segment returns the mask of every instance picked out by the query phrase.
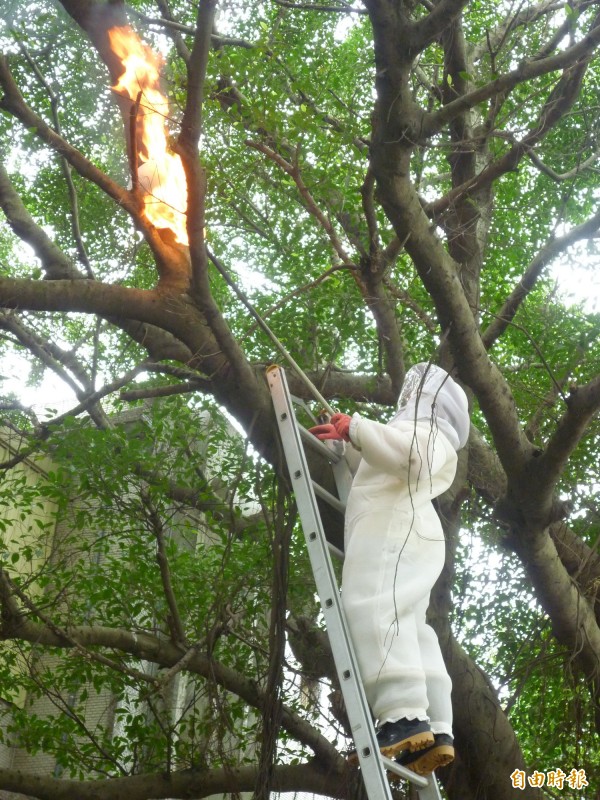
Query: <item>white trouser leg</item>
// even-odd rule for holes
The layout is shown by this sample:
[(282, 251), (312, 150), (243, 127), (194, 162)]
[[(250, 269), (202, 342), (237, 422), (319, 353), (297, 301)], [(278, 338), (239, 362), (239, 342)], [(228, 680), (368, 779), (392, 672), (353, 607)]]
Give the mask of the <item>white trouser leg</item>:
[(444, 733), (452, 736), (452, 713), (451, 694), (452, 684), (444, 663), (437, 636), (434, 631), (425, 621), (425, 616), (429, 602), (429, 597), (426, 602), (422, 602), (416, 611), (417, 617), (421, 621), (418, 632), (419, 644), (422, 660), (425, 667), (426, 691), (429, 705), (427, 711), (430, 721), (430, 726), (433, 733)]
[(439, 520), (432, 507), (430, 515), (423, 515), (419, 520), (396, 513), (391, 517), (390, 512), (374, 512), (357, 524), (349, 540), (344, 567), (342, 597), (368, 700), (374, 715), (381, 723), (406, 717), (426, 719), (429, 711), (435, 718), (435, 732), (445, 732), (452, 719), (448, 715), (450, 686), (435, 633), (424, 621), (431, 589), (443, 566), (445, 546)]

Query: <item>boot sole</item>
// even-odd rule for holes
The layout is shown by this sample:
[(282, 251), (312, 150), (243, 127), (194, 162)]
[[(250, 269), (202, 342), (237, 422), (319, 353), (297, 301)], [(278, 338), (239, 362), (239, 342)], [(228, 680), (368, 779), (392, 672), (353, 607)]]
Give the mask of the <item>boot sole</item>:
[[(421, 776), (425, 776), (430, 774), (437, 769), (441, 767), (446, 766), (452, 762), (455, 754), (454, 749), (451, 745), (439, 745), (438, 747), (434, 747), (416, 758), (415, 760), (405, 764), (403, 766)], [(388, 774), (392, 777), (392, 773)]]
[[(412, 735), (395, 743), (385, 746), (379, 748), (381, 755), (392, 758), (401, 752), (407, 750), (411, 752), (416, 752), (432, 746), (435, 740), (431, 732), (427, 731), (422, 733)], [(355, 752), (348, 755), (347, 760), (350, 765), (358, 765), (359, 761), (358, 754)]]
[(427, 731), (422, 733), (412, 735), (391, 745), (380, 748), (381, 754), (389, 758), (392, 758), (405, 750), (409, 750), (411, 753), (419, 751), (429, 747), (434, 744), (434, 737), (431, 732)]

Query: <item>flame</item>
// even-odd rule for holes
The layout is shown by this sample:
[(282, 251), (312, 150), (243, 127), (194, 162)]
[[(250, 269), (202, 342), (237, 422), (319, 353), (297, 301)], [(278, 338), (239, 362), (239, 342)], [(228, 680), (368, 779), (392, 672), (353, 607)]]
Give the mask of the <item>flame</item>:
[(139, 184), (144, 193), (145, 214), (152, 224), (161, 228), (171, 228), (178, 243), (188, 245), (188, 238), (186, 228), (187, 186), (184, 169), (180, 157), (169, 149), (166, 121), (169, 115), (168, 98), (160, 91), (161, 58), (145, 45), (129, 25), (113, 27), (108, 32), (111, 48), (122, 63), (124, 72), (112, 89), (135, 102), (139, 100), (138, 123), (138, 158), (140, 163), (138, 171)]

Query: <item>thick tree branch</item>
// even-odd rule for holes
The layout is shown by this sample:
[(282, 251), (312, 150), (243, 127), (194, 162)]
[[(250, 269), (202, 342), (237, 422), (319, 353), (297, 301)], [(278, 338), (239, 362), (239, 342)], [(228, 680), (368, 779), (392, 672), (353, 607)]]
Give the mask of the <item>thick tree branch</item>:
[(10, 72), (7, 59), (4, 55), (0, 55), (0, 85), (5, 93), (0, 101), (0, 107), (16, 117), (27, 129), (35, 131), (37, 136), (56, 152), (65, 158), (77, 171), (81, 175), (97, 185), (120, 206), (127, 210), (133, 218), (139, 221), (140, 210), (129, 193), (111, 179), (99, 169), (80, 152), (61, 137), (38, 115), (26, 104)]
[[(173, 335), (187, 346), (192, 354), (192, 362), (208, 375), (234, 369), (239, 386), (246, 386), (248, 401), (255, 396), (256, 408), (264, 409), (263, 393), (267, 391), (264, 386), (258, 386), (255, 374), (247, 363), (239, 346), (229, 333), (231, 345), (228, 353), (229, 361), (225, 359), (209, 328), (193, 303), (185, 296), (166, 296), (161, 292), (153, 290), (142, 290), (85, 280), (48, 282), (0, 278), (0, 306), (6, 308), (53, 311), (79, 311), (96, 314), (119, 323), (119, 319), (129, 321), (128, 327), (134, 327), (133, 320), (149, 324)], [(233, 413), (242, 420), (247, 421), (237, 406)], [(228, 375), (220, 374), (226, 385)], [(243, 407), (247, 412), (249, 407), (246, 402)], [(141, 328), (140, 337), (145, 334)], [(228, 396), (227, 405), (232, 399)]]
[(125, 190), (99, 169), (79, 151), (64, 140), (38, 115), (27, 106), (9, 70), (6, 58), (0, 54), (0, 85), (4, 91), (0, 106), (18, 119), (27, 129), (35, 131), (37, 136), (53, 150), (61, 156), (84, 178), (95, 184), (129, 214), (146, 239), (154, 254), (162, 281), (165, 286), (182, 289), (187, 288), (189, 280), (189, 256), (185, 249), (167, 237), (163, 240), (157, 228), (150, 224), (143, 212), (143, 207), (138, 196)]
[(536, 597), (552, 622), (553, 632), (559, 642), (568, 647), (575, 662), (590, 680), (597, 682), (600, 674), (600, 628), (593, 609), (587, 599), (583, 597), (577, 584), (570, 576), (561, 560), (548, 529), (534, 536), (516, 535), (512, 537), (514, 550), (521, 559), (535, 592)]
[[(136, 680), (151, 683), (157, 682), (154, 678), (134, 668), (127, 667), (116, 661), (107, 657), (101, 653), (90, 650), (72, 637), (68, 631), (53, 622), (51, 618), (46, 615), (9, 576), (0, 565), (0, 604), (3, 608), (2, 618), (7, 621), (6, 630), (10, 631), (13, 627), (19, 628), (21, 624), (28, 626), (32, 624), (22, 613), (18, 607), (16, 600), (18, 598), (30, 614), (39, 619), (44, 626), (56, 637), (67, 643), (67, 646), (76, 650), (84, 660), (93, 661)], [(4, 638), (4, 624), (0, 629), (0, 638)]]
[(0, 163), (0, 205), (11, 228), (18, 237), (31, 246), (36, 257), (41, 261), (42, 267), (47, 277), (51, 279), (76, 279), (85, 277), (71, 261), (34, 220), (24, 205), (19, 195), (14, 188), (4, 167)]
[[(333, 364), (320, 371), (307, 371), (308, 378), (318, 387), (320, 392), (328, 399), (343, 398), (359, 402), (376, 403), (394, 408), (398, 398), (388, 377), (383, 375), (363, 375), (339, 370)], [(293, 394), (308, 401), (314, 401), (305, 384), (291, 370), (287, 375), (288, 383)]]
[(369, 254), (373, 259), (380, 250), (380, 241), (379, 228), (376, 216), (374, 204), (374, 196), (375, 180), (371, 170), (368, 168), (361, 190), (362, 205), (369, 233)]
[[(491, 191), (488, 185), (483, 190), (468, 196), (458, 197), (452, 205), (442, 223), (447, 233), (448, 251), (460, 268), (461, 279), (467, 299), (472, 307), (477, 307), (480, 288), (480, 277), (483, 263), (485, 212), (489, 208)], [(452, 144), (452, 151), (449, 155), (453, 188), (470, 182), (475, 175), (482, 160), (487, 160), (487, 138), (474, 136), (474, 116), (471, 110), (466, 110), (454, 118), (448, 126)], [(469, 83), (467, 77), (473, 69), (467, 58), (465, 37), (461, 18), (456, 20), (442, 34), (441, 39), (444, 49), (444, 65), (445, 77), (442, 84), (442, 101), (446, 103), (467, 91)]]
[(292, 2), (292, 0), (275, 0), (276, 4), (286, 8), (290, 8), (314, 12), (315, 11), (334, 13), (357, 14), (365, 14), (368, 12), (365, 9), (357, 8), (341, 0), (339, 5), (330, 5), (315, 3), (310, 3)]
[[(525, 768), (524, 757), (506, 714), (502, 710), (496, 691), (487, 677), (454, 637), (448, 624), (433, 621), (453, 685), (454, 732), (459, 760), (444, 781), (446, 790), (454, 797), (472, 796), (500, 800), (510, 800), (515, 796), (509, 777), (511, 769)], [(541, 792), (533, 791), (527, 795), (530, 800), (541, 800)]]
[(116, 83), (123, 70), (121, 61), (113, 51), (111, 47), (107, 31), (114, 27), (119, 27), (127, 25), (127, 21), (124, 3), (104, 3), (97, 0), (58, 0), (67, 12), (86, 33), (110, 71), (112, 82)]
[(391, 154), (385, 152), (375, 154), (374, 168), (378, 177), (380, 199), (400, 239), (407, 237), (406, 249), (413, 259), (419, 273), (436, 306), (442, 330), (447, 334), (461, 379), (475, 392), (493, 434), (501, 460), (511, 474), (518, 475), (525, 466), (533, 448), (524, 436), (509, 387), (501, 373), (488, 357), (478, 331), (473, 312), (468, 303), (458, 275), (458, 270), (439, 239), (432, 235), (429, 222), (408, 176), (390, 175), (386, 169), (379, 169), (379, 158), (386, 162)]
[[(65, 636), (59, 635), (45, 625), (33, 622), (13, 613), (5, 617), (1, 637), (5, 639), (18, 638), (42, 645), (70, 649), (76, 644), (84, 648), (97, 647), (118, 651), (169, 668), (178, 663), (184, 653), (180, 648), (165, 640), (149, 634), (101, 626), (75, 626), (65, 629)], [(199, 652), (195, 652), (188, 665), (188, 670), (208, 680), (213, 680), (219, 685), (238, 696), (252, 707), (262, 709), (267, 701), (264, 692), (253, 679), (247, 677)], [(318, 759), (336, 770), (341, 770), (344, 762), (333, 746), (309, 723), (285, 706), (282, 713), (282, 726), (299, 741), (312, 749)]]
[(534, 461), (534, 471), (535, 477), (532, 489), (534, 493), (554, 491), (556, 485), (572, 452), (586, 433), (590, 421), (600, 408), (600, 376), (597, 377), (585, 385), (573, 387), (566, 400), (567, 406), (567, 411), (558, 424), (553, 434), (540, 457)]
[[(600, 556), (568, 525), (562, 520), (550, 526), (549, 532), (560, 559), (572, 580), (577, 583), (583, 596), (595, 595), (595, 588), (600, 580)], [(507, 501), (506, 497), (507, 485), (506, 475), (497, 457), (476, 430), (472, 428), (469, 440), (468, 461), (468, 480), (480, 497), (492, 508), (497, 505), (505, 506)], [(600, 625), (600, 606), (596, 614)]]
[(396, 305), (393, 299), (393, 294), (389, 292), (381, 278), (380, 274), (373, 274), (369, 268), (369, 264), (365, 264), (362, 281), (365, 287), (364, 294), (366, 302), (376, 322), (382, 348), (385, 355), (385, 370), (390, 375), (393, 395), (399, 396), (405, 375), (404, 356), (404, 347), (396, 314)]
[(162, 15), (162, 19), (155, 23), (151, 20), (138, 12), (133, 12), (148, 25), (157, 24), (164, 28), (170, 36), (174, 43), (178, 54), (184, 63), (187, 64), (191, 56), (190, 51), (180, 34), (183, 33), (193, 36), (196, 29), (177, 24), (172, 15), (167, 0), (157, 0), (157, 5)]
[(204, 238), (205, 214), (206, 177), (199, 158), (198, 148), (202, 127), (202, 108), (204, 96), (204, 85), (216, 5), (216, 0), (205, 0), (199, 4), (194, 44), (187, 65), (188, 90), (180, 134), (174, 148), (181, 157), (186, 176), (188, 195), (187, 226), (190, 244), (190, 256), (192, 268), (192, 295), (218, 344), (229, 363), (228, 367), (237, 373), (240, 384), (252, 385), (254, 379), (243, 353), (212, 296), (208, 272), (208, 257)]
[(510, 171), (514, 171), (523, 157), (530, 154), (534, 146), (542, 140), (545, 136), (566, 114), (577, 98), (588, 64), (585, 60), (565, 70), (558, 83), (554, 86), (542, 108), (536, 125), (520, 141), (516, 142), (505, 154), (488, 165), (478, 175), (473, 175), (442, 197), (426, 206), (427, 212), (434, 218), (464, 197), (491, 185), (500, 177)]
[[(70, 281), (33, 281), (22, 279), (0, 278), (0, 306), (6, 308), (51, 311), (79, 311), (96, 314), (110, 320), (128, 320), (132, 326), (134, 320), (162, 329), (180, 340), (192, 354), (190, 364), (214, 380), (215, 397), (227, 407), (248, 430), (254, 444), (267, 458), (276, 460), (272, 427), (272, 406), (263, 374), (257, 374), (247, 360), (239, 344), (233, 336), (219, 310), (215, 304), (208, 323), (189, 296), (163, 292), (159, 290), (143, 290), (86, 280)], [(141, 329), (138, 335), (143, 336), (145, 330)], [(219, 339), (212, 333), (216, 328)]]
[[(62, 156), (61, 165), (69, 197), (71, 210), (71, 228), (80, 261), (85, 268), (87, 277), (92, 278), (94, 277), (87, 251), (83, 240), (80, 226), (79, 205), (76, 188), (72, 176), (71, 166), (66, 159)], [(63, 136), (61, 127), (58, 98), (41, 70), (23, 43), (19, 41), (19, 47), (32, 69), (38, 81), (47, 93), (49, 99), (55, 131), (59, 136)]]
[(422, 132), (423, 138), (428, 138), (438, 132), (458, 114), (504, 92), (509, 91), (519, 84), (537, 77), (568, 68), (577, 62), (589, 59), (600, 42), (600, 26), (595, 22), (588, 33), (578, 43), (552, 56), (535, 61), (524, 61), (514, 70), (481, 87), (458, 98), (437, 111), (425, 114)]
[(561, 560), (570, 576), (581, 588), (582, 595), (596, 608), (596, 618), (600, 626), (600, 598), (598, 590), (600, 586), (600, 554), (598, 550), (598, 539), (592, 548), (567, 525), (563, 522), (553, 524), (550, 529), (550, 534)]
[(144, 290), (102, 283), (85, 279), (71, 280), (37, 281), (24, 279), (0, 278), (0, 305), (5, 308), (46, 311), (79, 311), (97, 314), (107, 319), (118, 317), (146, 322), (176, 332), (181, 326), (180, 316), (184, 313), (186, 303), (173, 300), (172, 309), (165, 308), (161, 295), (153, 290)]
[(468, 5), (469, 0), (439, 0), (435, 5), (428, 15), (415, 22), (413, 30), (411, 50), (416, 54), (421, 52), (445, 30), (448, 28), (460, 13), (464, 7)]
[[(152, 18), (134, 9), (131, 11), (139, 20), (151, 27), (163, 28), (172, 38), (179, 55), (185, 63), (190, 59), (190, 51), (178, 34), (185, 34), (193, 37), (196, 32), (196, 27), (177, 22), (171, 13), (166, 0), (156, 0), (162, 15), (161, 19)], [(243, 49), (255, 49), (257, 45), (243, 39), (219, 35), (213, 30), (211, 37), (211, 44), (216, 48), (227, 46), (239, 47)]]
[(503, 333), (514, 318), (521, 305), (535, 285), (545, 268), (559, 255), (576, 242), (594, 235), (600, 227), (600, 211), (585, 222), (575, 227), (565, 235), (552, 239), (541, 249), (528, 266), (519, 282), (515, 287), (482, 335), (483, 343), (487, 349), (491, 348)]
[(204, 241), (205, 231), (206, 176), (200, 160), (198, 151), (203, 122), (204, 85), (209, 54), (216, 6), (216, 0), (200, 0), (198, 7), (196, 27), (193, 45), (189, 59), (186, 63), (187, 81), (186, 102), (180, 130), (175, 149), (182, 159), (186, 177), (188, 198), (187, 217), (187, 228), (192, 266), (192, 277), (196, 292), (201, 296), (210, 297), (210, 288), (208, 280), (208, 260)]
[(542, 161), (532, 148), (526, 154), (535, 166), (543, 173), (558, 183), (571, 180), (587, 170), (592, 168), (595, 163), (600, 159), (600, 151), (596, 150), (588, 158), (581, 162), (571, 169), (563, 173), (558, 173)]
[[(238, 794), (242, 792), (252, 792), (256, 784), (258, 771), (254, 765), (236, 768), (229, 766), (211, 770), (189, 769), (168, 773), (163, 772), (141, 774), (120, 778), (112, 778), (94, 781), (81, 781), (55, 778), (14, 769), (0, 769), (0, 784), (7, 791), (16, 792), (40, 800), (99, 800), (160, 800), (168, 798), (202, 798), (214, 795)], [(324, 770), (317, 762), (293, 765), (276, 766), (273, 775), (273, 790), (280, 792), (303, 792), (337, 798), (347, 797), (348, 791), (340, 771)]]
[(140, 400), (167, 397), (183, 394), (187, 394), (194, 393), (198, 391), (209, 391), (208, 386), (208, 382), (201, 382), (190, 381), (177, 384), (171, 384), (160, 386), (148, 386), (137, 389), (124, 390), (120, 392), (120, 398), (131, 403)]
[[(90, 403), (89, 399), (93, 391), (93, 386), (87, 374), (72, 352), (66, 352), (53, 342), (47, 341), (30, 329), (12, 313), (7, 313), (0, 310), (0, 328), (11, 332), (24, 347), (57, 375), (75, 394), (78, 400), (85, 403), (91, 417), (99, 427), (106, 428), (110, 426), (109, 420), (98, 403)], [(71, 373), (75, 376), (75, 380), (71, 377)]]
[(173, 360), (182, 363), (190, 363), (193, 359), (193, 351), (175, 336), (168, 331), (154, 325), (143, 323), (135, 320), (108, 318), (109, 322), (123, 331), (144, 349), (154, 361), (160, 361)]

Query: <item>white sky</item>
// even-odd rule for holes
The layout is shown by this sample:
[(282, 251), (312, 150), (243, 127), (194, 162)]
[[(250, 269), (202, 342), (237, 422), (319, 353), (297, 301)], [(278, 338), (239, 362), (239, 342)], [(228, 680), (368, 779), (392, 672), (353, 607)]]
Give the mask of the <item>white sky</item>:
[(551, 269), (549, 274), (557, 281), (564, 298), (567, 303), (577, 304), (581, 303), (584, 309), (588, 313), (600, 312), (600, 269), (597, 265), (592, 263), (588, 265), (571, 263), (556, 263)]

